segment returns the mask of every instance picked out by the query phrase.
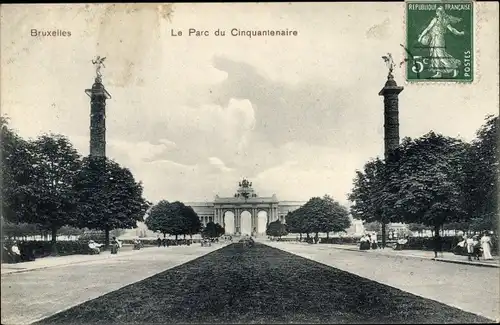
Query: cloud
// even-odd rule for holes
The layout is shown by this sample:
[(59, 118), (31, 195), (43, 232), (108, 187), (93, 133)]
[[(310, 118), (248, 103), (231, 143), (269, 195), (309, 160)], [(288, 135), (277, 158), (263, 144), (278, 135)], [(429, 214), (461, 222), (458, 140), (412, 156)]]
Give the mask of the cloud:
[(211, 164), (217, 167), (222, 171), (225, 172), (232, 171), (232, 169), (227, 167), (224, 163), (223, 161), (216, 157), (209, 157), (209, 159), (208, 159), (210, 163)]
[[(383, 154), (383, 99), (378, 94), (388, 72), (380, 56), (391, 51), (396, 61), (403, 57), (404, 51), (400, 46), (405, 32), (398, 17), (404, 17), (404, 7), (381, 3), (369, 5), (355, 3), (309, 4), (260, 4), (176, 4), (172, 22), (163, 19), (152, 4), (148, 10), (109, 10), (107, 5), (73, 6), (7, 6), (3, 9), (1, 37), (6, 46), (1, 49), (2, 72), (1, 101), (2, 113), (10, 116), (12, 125), (23, 137), (33, 137), (45, 132), (66, 134), (84, 156), (88, 154), (90, 102), (84, 91), (93, 84), (95, 72), (90, 61), (96, 54), (107, 57), (103, 82), (113, 97), (106, 104), (107, 152), (110, 158), (131, 169), (137, 179), (143, 181), (146, 197), (151, 200), (212, 200), (215, 194), (232, 196), (242, 175), (249, 178), (260, 195), (277, 194), (280, 199), (303, 199), (327, 193), (342, 201), (350, 189), (355, 170), (371, 157)], [(487, 113), (498, 114), (498, 28), (482, 28), (477, 30), (475, 49), (482, 50), (475, 57), (479, 67), (474, 85), (428, 84), (404, 84), (404, 68), (395, 70), (396, 80), (406, 88), (400, 95), (400, 136), (417, 137), (430, 130), (471, 140)], [(171, 30), (186, 30), (194, 27), (206, 30), (294, 29), (300, 36), (283, 38), (213, 37), (172, 37)], [(72, 38), (33, 39), (28, 31), (32, 25), (71, 30)], [(478, 2), (476, 12), (483, 22), (498, 23), (498, 9), (490, 4)], [(140, 23), (147, 26), (140, 31), (135, 27)]]

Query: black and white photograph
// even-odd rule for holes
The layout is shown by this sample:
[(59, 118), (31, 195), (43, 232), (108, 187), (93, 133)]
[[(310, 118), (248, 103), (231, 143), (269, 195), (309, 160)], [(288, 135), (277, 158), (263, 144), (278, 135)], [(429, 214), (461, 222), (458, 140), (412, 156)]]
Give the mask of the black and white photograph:
[(499, 195), (499, 2), (467, 0), (410, 0), (397, 2), (130, 3), (2, 4), (0, 8), (0, 71), (1, 303), (1, 325), (51, 324), (460, 324), (500, 322)]

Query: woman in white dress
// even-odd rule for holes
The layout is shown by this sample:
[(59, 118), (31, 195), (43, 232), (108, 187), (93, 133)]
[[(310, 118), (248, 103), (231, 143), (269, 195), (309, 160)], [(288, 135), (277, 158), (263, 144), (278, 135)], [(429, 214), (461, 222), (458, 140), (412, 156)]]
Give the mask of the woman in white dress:
[(429, 24), (419, 36), (418, 38), (418, 42), (429, 47), (430, 65), (429, 71), (436, 73), (431, 78), (441, 78), (443, 73), (453, 73), (453, 78), (457, 76), (461, 61), (446, 52), (445, 35), (448, 30), (455, 35), (460, 36), (464, 35), (464, 31), (459, 31), (450, 25), (460, 22), (461, 18), (451, 16), (445, 13), (444, 9), (441, 5), (436, 11), (436, 15)]
[(492, 259), (491, 250), (491, 239), (486, 232), (481, 239), (481, 244), (483, 252), (483, 258), (486, 260), (490, 260)]

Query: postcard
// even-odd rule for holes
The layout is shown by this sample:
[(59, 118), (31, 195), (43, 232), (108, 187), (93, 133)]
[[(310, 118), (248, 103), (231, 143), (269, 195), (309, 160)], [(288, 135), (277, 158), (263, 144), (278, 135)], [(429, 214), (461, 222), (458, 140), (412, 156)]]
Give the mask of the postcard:
[(173, 3), (7, 4), (1, 6), (0, 61), (2, 232), (1, 297), (1, 324), (117, 324), (454, 323), (488, 323), (500, 321), (498, 213), (499, 9), (498, 2), (462, 0), (416, 0), (401, 2)]

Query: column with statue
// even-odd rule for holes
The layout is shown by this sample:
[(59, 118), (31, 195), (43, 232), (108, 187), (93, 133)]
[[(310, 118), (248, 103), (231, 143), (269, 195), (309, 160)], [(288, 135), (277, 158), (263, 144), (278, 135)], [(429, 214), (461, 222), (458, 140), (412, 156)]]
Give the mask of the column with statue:
[(102, 83), (102, 78), (101, 69), (104, 65), (105, 57), (97, 56), (92, 62), (95, 68), (96, 74), (94, 82), (91, 89), (86, 89), (85, 92), (90, 98), (90, 156), (96, 158), (94, 157), (106, 158), (106, 100), (111, 98), (111, 96)]
[[(384, 96), (384, 153), (387, 169), (385, 170), (389, 173), (396, 168), (398, 163), (395, 151), (398, 148), (400, 139), (399, 136), (399, 94), (403, 91), (404, 87), (398, 86), (394, 78), (393, 73), (395, 65), (391, 54), (389, 52), (386, 56), (382, 56), (388, 68), (388, 72), (387, 79), (384, 86), (379, 93), (379, 96)], [(389, 221), (386, 215), (383, 215), (381, 219), (382, 235), (382, 248), (385, 248), (386, 244), (386, 227)], [(389, 175), (387, 175), (385, 179), (389, 179)]]

